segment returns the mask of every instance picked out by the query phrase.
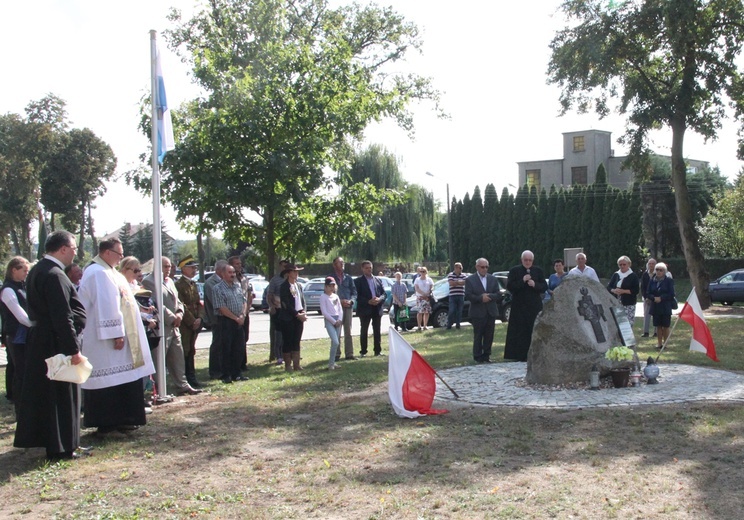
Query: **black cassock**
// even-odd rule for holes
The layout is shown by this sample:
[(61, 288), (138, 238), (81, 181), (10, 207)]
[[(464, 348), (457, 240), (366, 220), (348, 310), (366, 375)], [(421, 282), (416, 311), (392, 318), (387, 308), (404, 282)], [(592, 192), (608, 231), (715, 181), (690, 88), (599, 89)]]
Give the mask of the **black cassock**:
[(532, 266), (529, 272), (536, 285), (532, 288), (522, 279), (527, 273), (527, 269), (521, 264), (510, 269), (507, 282), (507, 288), (512, 296), (511, 309), (507, 332), (504, 357), (506, 359), (521, 361), (526, 361), (531, 343), (532, 332), (535, 320), (538, 314), (542, 309), (542, 302), (547, 286), (542, 268)]
[(73, 355), (79, 352), (80, 346), (79, 334), (84, 329), (86, 316), (84, 307), (78, 298), (76, 290), (63, 271), (54, 261), (44, 258), (30, 271), (27, 281), (27, 297), (29, 318), (37, 324), (29, 330), (26, 348), (26, 369), (22, 391), (21, 402), (14, 443), (14, 447), (45, 447), (48, 455), (72, 452), (79, 446), (80, 426), (80, 392), (77, 384), (49, 380), (46, 376), (47, 367), (44, 359), (57, 354)]

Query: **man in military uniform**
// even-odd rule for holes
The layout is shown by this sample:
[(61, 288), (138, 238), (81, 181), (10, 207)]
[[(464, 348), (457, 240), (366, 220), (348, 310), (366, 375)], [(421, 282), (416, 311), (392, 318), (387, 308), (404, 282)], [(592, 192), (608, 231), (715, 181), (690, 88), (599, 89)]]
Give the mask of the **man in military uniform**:
[(198, 334), (201, 328), (204, 314), (200, 301), (199, 293), (196, 283), (193, 279), (196, 274), (198, 264), (190, 254), (180, 261), (178, 265), (181, 270), (182, 275), (175, 283), (178, 292), (178, 296), (184, 306), (184, 315), (179, 327), (181, 334), (185, 360), (186, 378), (189, 384), (195, 388), (200, 388), (200, 384), (196, 378), (195, 367), (195, 346)]

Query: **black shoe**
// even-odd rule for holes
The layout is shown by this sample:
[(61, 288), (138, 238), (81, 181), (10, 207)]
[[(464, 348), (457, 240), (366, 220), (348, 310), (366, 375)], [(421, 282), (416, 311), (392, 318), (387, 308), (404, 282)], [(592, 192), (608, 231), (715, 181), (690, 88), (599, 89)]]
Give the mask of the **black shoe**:
[(355, 360), (358, 358), (356, 357), (352, 355), (353, 356), (349, 356), (345, 357), (345, 360)]
[(649, 336), (649, 333), (643, 333), (641, 337), (646, 338), (650, 337)]
[(247, 381), (250, 379), (246, 376), (244, 376), (240, 375), (242, 376), (238, 376), (234, 378), (233, 377), (233, 381)]
[(231, 384), (232, 382), (232, 378), (228, 377), (225, 377), (220, 380), (225, 384)]
[(461, 327), (458, 323), (456, 326), (456, 330), (457, 328), (459, 330)]
[(46, 453), (46, 460), (51, 463), (58, 462), (64, 460), (73, 460), (78, 459), (82, 456), (74, 452), (63, 452), (59, 453)]
[(202, 386), (199, 382), (199, 381), (194, 378), (187, 378), (187, 381), (191, 387), (197, 389), (202, 388)]

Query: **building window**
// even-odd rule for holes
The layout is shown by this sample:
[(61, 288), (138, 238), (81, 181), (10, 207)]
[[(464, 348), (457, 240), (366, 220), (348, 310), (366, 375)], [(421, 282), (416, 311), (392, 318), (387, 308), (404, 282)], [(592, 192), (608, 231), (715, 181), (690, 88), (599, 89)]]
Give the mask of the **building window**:
[(526, 183), (529, 188), (535, 187), (539, 192), (540, 188), (540, 179), (541, 169), (534, 169), (532, 170), (526, 170)]
[(588, 185), (587, 172), (587, 167), (585, 166), (583, 167), (571, 167), (572, 179), (572, 185)]
[(585, 151), (585, 143), (584, 136), (574, 136), (573, 139), (573, 151), (576, 152), (581, 152)]

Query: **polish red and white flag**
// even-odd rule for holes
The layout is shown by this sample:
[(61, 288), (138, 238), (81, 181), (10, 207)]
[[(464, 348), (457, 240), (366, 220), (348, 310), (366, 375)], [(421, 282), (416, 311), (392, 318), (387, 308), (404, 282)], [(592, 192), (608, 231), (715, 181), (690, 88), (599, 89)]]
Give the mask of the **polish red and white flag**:
[(395, 412), (398, 416), (406, 418), (415, 418), (420, 416), (447, 413), (449, 410), (441, 410), (431, 409), (436, 389), (435, 370), (412, 347), (402, 336), (391, 327), (388, 332), (389, 346), (389, 398)]
[(711, 333), (706, 322), (697, 296), (694, 288), (678, 316), (693, 327), (693, 333), (690, 345), (690, 350), (704, 353), (711, 359), (715, 361), (719, 361), (716, 354), (715, 347)]

